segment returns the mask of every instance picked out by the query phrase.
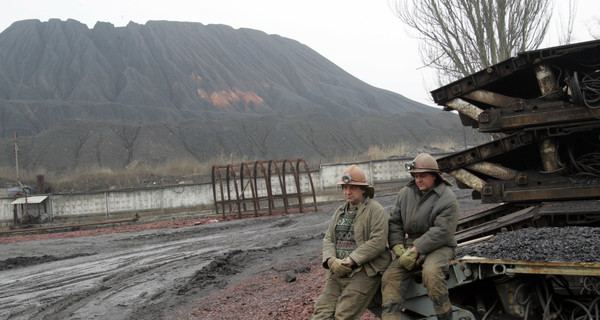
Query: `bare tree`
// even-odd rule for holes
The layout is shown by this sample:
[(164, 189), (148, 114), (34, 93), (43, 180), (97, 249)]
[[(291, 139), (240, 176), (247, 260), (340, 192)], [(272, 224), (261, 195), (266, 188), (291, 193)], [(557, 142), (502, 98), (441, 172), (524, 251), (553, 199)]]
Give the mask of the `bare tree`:
[[(559, 43), (562, 45), (570, 44), (572, 41), (572, 37), (573, 29), (577, 8), (576, 4), (577, 0), (568, 0), (567, 15), (565, 19), (564, 12), (559, 10), (559, 25), (566, 27), (562, 28), (559, 28), (558, 37)], [(566, 19), (566, 23), (564, 20)]]
[(588, 27), (588, 30), (590, 34), (593, 38), (597, 40), (600, 39), (600, 17), (599, 19), (598, 17), (594, 19), (594, 24), (596, 25), (595, 29), (594, 27)]
[(426, 66), (436, 69), (438, 73), (438, 82), (445, 83), (466, 76), (509, 58), (518, 52), (535, 49), (541, 44), (547, 31), (552, 15), (553, 0), (388, 0), (393, 12), (416, 33), (416, 37), (422, 40), (420, 46), (421, 59)]

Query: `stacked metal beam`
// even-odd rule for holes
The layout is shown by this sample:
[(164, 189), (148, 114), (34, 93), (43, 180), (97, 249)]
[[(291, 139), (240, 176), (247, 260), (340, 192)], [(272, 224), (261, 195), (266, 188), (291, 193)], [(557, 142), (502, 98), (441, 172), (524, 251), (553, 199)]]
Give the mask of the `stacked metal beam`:
[(600, 41), (587, 42), (520, 53), (514, 57), (431, 92), (435, 102), (443, 106), (445, 110), (458, 112), (463, 124), (497, 137), (492, 142), (481, 145), (438, 159), (442, 171), (454, 176), (459, 183), (474, 189), (474, 197), (481, 197), (483, 203), (512, 203), (590, 199), (600, 199)]

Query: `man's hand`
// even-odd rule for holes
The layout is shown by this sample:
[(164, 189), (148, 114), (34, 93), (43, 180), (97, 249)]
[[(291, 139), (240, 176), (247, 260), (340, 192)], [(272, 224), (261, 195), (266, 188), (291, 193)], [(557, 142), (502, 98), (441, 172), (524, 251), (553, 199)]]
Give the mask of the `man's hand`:
[(335, 274), (340, 277), (343, 277), (350, 273), (352, 270), (344, 260), (338, 259), (332, 257), (328, 259), (327, 263), (329, 267), (333, 272)]
[(351, 268), (352, 269), (353, 269), (358, 266), (357, 265), (349, 256), (345, 259), (345, 265)]
[(416, 249), (416, 248), (412, 247), (411, 248), (407, 250), (401, 255), (399, 259), (399, 263), (400, 265), (408, 270), (412, 270), (415, 267), (417, 258), (418, 258), (419, 254)]
[(392, 247), (392, 251), (393, 251), (397, 258), (400, 258), (406, 250), (406, 249), (403, 244), (398, 244)]

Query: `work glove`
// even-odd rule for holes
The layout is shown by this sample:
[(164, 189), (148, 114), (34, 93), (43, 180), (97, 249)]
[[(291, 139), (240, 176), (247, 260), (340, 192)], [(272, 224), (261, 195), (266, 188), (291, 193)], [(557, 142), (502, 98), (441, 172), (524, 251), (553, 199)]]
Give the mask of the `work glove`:
[(418, 258), (419, 254), (418, 252), (414, 252), (410, 249), (406, 249), (406, 251), (401, 255), (399, 259), (399, 263), (400, 265), (408, 270), (412, 270), (415, 267), (417, 258)]
[(332, 257), (330, 258), (329, 258), (327, 262), (330, 270), (332, 270), (334, 274), (335, 274), (340, 277), (344, 277), (349, 274), (352, 270), (344, 260), (338, 259)]
[(397, 258), (400, 258), (406, 250), (406, 249), (403, 244), (398, 244), (392, 247), (392, 251), (393, 251)]

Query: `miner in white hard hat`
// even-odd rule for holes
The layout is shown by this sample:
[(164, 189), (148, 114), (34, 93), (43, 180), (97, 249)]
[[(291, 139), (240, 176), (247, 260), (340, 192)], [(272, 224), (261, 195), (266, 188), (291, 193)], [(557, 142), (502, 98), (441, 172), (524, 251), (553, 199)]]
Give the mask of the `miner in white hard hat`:
[(445, 277), (450, 261), (456, 258), (455, 250), (457, 245), (455, 235), (459, 214), (456, 196), (449, 186), (453, 185), (443, 175), (436, 160), (430, 154), (422, 153), (406, 164), (406, 168), (414, 178), (398, 192), (393, 210), (390, 214), (388, 243), (396, 257), (389, 266), (382, 278), (383, 320), (402, 319), (407, 287), (402, 285), (415, 270), (421, 270), (423, 283), (433, 304), (433, 308), (439, 320), (452, 320), (452, 309)]
[(374, 198), (374, 189), (367, 181), (364, 171), (355, 164), (346, 168), (342, 174), (340, 183), (346, 202), (336, 210), (331, 219), (323, 241), (323, 249), (322, 262), (324, 268), (328, 269), (327, 280), (322, 292), (315, 304), (313, 319), (359, 319), (380, 289), (382, 275), (391, 261), (391, 253), (387, 247), (388, 231), (388, 217), (383, 207)]

